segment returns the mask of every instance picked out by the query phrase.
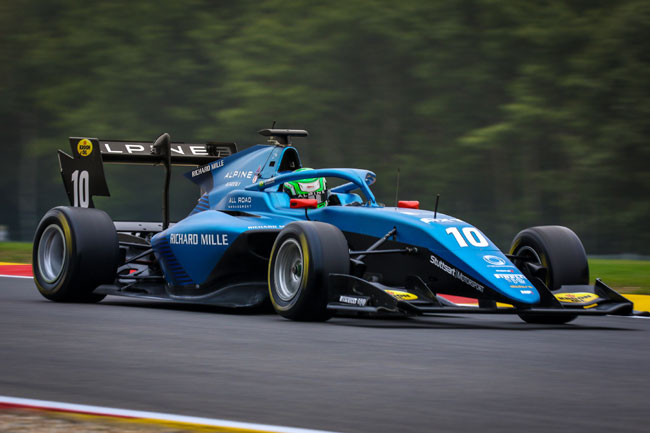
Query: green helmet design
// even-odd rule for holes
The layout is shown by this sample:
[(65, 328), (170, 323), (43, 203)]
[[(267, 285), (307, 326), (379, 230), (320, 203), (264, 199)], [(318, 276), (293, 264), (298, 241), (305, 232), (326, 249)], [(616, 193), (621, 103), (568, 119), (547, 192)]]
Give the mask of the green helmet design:
[[(283, 184), (283, 190), (290, 195), (291, 198), (299, 198), (316, 199), (318, 203), (319, 208), (327, 205), (327, 193), (326, 178), (310, 178), (287, 182)], [(311, 170), (311, 168), (302, 168), (295, 171), (296, 172)]]

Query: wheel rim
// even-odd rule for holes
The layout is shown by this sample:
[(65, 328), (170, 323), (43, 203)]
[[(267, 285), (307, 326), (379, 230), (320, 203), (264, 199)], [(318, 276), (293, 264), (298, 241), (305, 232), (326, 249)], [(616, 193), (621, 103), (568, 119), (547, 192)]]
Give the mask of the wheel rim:
[(52, 224), (44, 230), (39, 242), (38, 251), (38, 266), (39, 272), (43, 279), (48, 283), (52, 283), (58, 279), (62, 274), (65, 262), (66, 252), (66, 247), (64, 233), (58, 225)]
[(302, 249), (299, 243), (294, 239), (288, 239), (280, 246), (275, 263), (274, 270), (274, 277), (276, 290), (279, 298), (285, 302), (289, 302), (296, 296), (300, 289), (304, 275), (304, 265)]
[(516, 256), (520, 256), (525, 257), (530, 259), (529, 261), (533, 262), (537, 264), (542, 265), (542, 263), (541, 259), (539, 255), (532, 247), (528, 246), (523, 246), (518, 249), (515, 254)]
[[(545, 266), (541, 259), (539, 253), (533, 248), (529, 246), (523, 246), (516, 250), (515, 256), (526, 257), (527, 261), (537, 264), (541, 266)], [(546, 275), (544, 282), (548, 288), (550, 286), (550, 269), (548, 269)]]

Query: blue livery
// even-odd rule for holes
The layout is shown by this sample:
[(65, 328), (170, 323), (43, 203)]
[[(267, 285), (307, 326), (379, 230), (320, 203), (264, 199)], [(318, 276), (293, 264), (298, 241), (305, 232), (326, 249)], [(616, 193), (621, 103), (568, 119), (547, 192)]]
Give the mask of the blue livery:
[[(72, 157), (60, 151), (62, 174), (73, 207), (55, 207), (43, 218), (35, 236), (35, 280), (40, 292), (49, 299), (60, 301), (96, 301), (107, 295), (133, 296), (234, 307), (271, 306), (281, 315), (294, 320), (327, 320), (333, 313), (422, 315), (455, 312), (514, 313), (530, 323), (565, 323), (580, 315), (631, 314), (631, 303), (599, 280), (590, 286), (586, 254), (578, 237), (568, 228), (557, 226), (531, 227), (518, 233), (506, 255), (479, 229), (458, 218), (435, 211), (421, 210), (418, 202), (400, 202), (395, 208), (379, 204), (370, 188), (377, 178), (370, 170), (347, 168), (303, 169), (297, 149), (291, 146), (291, 137), (307, 136), (307, 131), (271, 129), (259, 131), (270, 141), (238, 152), (234, 143), (209, 143), (202, 145), (173, 143), (165, 133), (153, 144), (71, 137)], [(103, 212), (92, 208), (92, 195), (109, 195), (101, 165), (106, 162), (162, 164), (166, 172), (162, 223), (114, 222)], [(169, 168), (181, 164), (195, 166), (185, 176), (199, 187), (200, 195), (189, 216), (175, 223), (169, 223), (168, 198)], [(285, 183), (318, 179), (327, 179), (326, 204), (284, 188)], [(454, 303), (453, 295), (477, 300), (476, 308)], [(79, 265), (83, 249), (87, 263), (94, 263), (95, 273)]]

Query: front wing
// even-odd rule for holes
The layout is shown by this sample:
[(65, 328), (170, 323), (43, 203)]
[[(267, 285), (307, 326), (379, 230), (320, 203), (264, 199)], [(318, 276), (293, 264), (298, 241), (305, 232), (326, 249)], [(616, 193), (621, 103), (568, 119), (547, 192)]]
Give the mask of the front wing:
[(341, 312), (388, 313), (399, 313), (407, 315), (424, 315), (454, 313), (510, 314), (524, 313), (528, 315), (590, 315), (594, 316), (607, 315), (629, 315), (634, 314), (632, 302), (622, 296), (598, 279), (593, 286), (587, 285), (562, 286), (557, 292), (552, 293), (539, 278), (534, 283), (540, 292), (541, 302), (533, 307), (502, 304), (490, 299), (479, 299), (477, 306), (457, 304), (436, 293), (432, 292), (423, 280), (416, 276), (409, 276), (404, 287), (390, 287), (350, 275), (338, 274), (331, 274), (328, 309)]

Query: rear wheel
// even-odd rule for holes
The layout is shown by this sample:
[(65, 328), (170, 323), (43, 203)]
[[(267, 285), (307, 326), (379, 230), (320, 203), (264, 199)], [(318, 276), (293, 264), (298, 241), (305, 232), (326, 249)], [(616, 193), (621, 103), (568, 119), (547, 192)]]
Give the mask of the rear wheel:
[(269, 295), (275, 310), (285, 318), (302, 321), (323, 321), (329, 319), (331, 315), (327, 309), (329, 277), (330, 273), (349, 273), (349, 251), (346, 239), (339, 229), (327, 223), (302, 221), (289, 224), (280, 232), (274, 244), (269, 265)]
[(98, 302), (106, 296), (92, 293), (98, 285), (113, 282), (119, 259), (119, 248), (116, 230), (110, 217), (102, 210), (70, 207), (56, 207), (47, 212), (38, 225), (33, 244), (33, 257), (34, 279), (39, 292), (49, 300), (64, 302)]
[[(589, 272), (587, 258), (584, 247), (576, 234), (570, 229), (560, 226), (539, 226), (525, 229), (518, 233), (513, 240), (510, 250), (510, 254), (520, 257), (516, 262), (522, 271), (528, 272), (533, 271), (545, 284), (552, 291), (556, 291), (563, 285), (589, 284)], [(578, 315), (540, 315), (522, 313), (518, 315), (527, 323), (550, 324), (560, 324), (567, 323), (575, 319)]]

